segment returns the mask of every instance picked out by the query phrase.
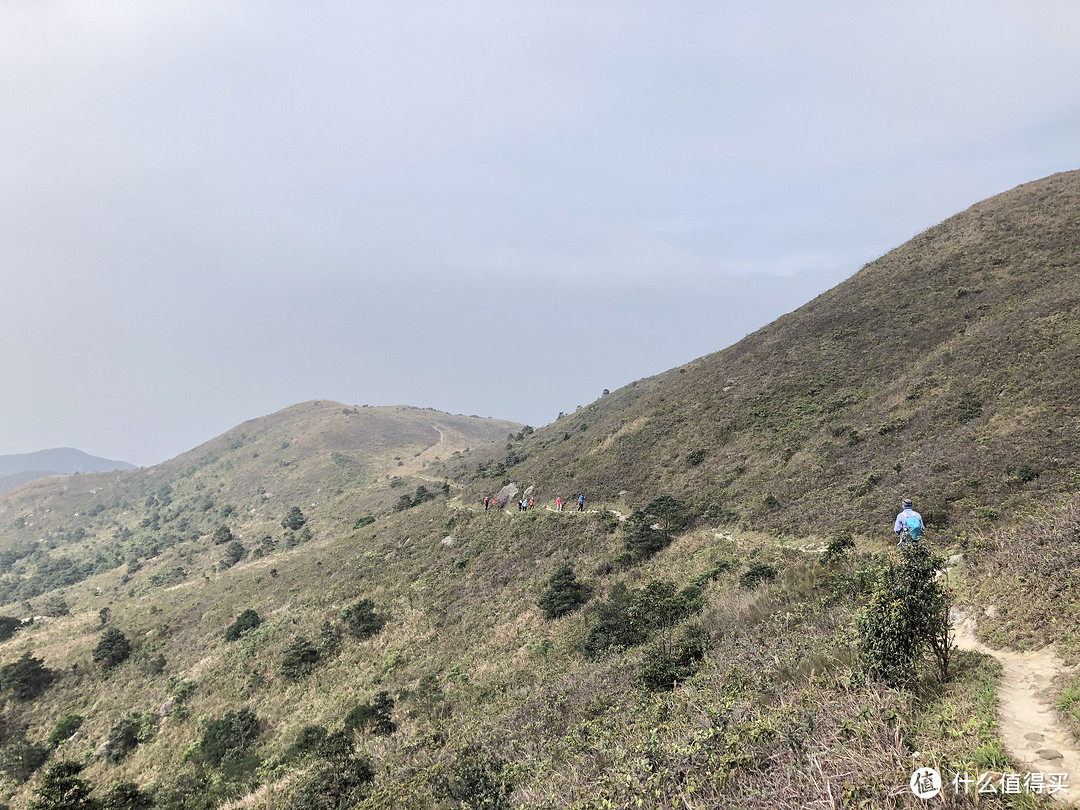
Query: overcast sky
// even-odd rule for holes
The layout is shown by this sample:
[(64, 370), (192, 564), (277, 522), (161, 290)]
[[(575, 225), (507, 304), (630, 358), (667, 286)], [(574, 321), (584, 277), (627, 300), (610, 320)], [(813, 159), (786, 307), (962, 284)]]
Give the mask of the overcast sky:
[(0, 455), (65, 445), (143, 465), (160, 462), (253, 417), (318, 397), (353, 404), (408, 404), (544, 424), (610, 390), (722, 348), (848, 277), (868, 261), (976, 201), (1045, 175), (1080, 167), (1080, 2), (631, 2), (365, 2), (9, 0), (0, 5), (0, 344)]

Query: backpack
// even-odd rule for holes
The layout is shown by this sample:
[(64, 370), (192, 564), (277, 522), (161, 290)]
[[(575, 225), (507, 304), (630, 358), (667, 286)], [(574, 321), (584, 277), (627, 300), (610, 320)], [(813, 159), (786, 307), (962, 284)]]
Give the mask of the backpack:
[(919, 517), (910, 514), (906, 519), (906, 529), (908, 534), (912, 540), (917, 540), (923, 535), (923, 525)]

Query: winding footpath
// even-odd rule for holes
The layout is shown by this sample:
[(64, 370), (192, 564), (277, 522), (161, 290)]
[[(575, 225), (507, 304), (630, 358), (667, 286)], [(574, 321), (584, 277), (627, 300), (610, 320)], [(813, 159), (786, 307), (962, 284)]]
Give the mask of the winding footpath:
[(1052, 681), (1067, 669), (1050, 648), (1029, 652), (990, 649), (975, 638), (976, 618), (957, 610), (953, 618), (955, 643), (958, 649), (982, 652), (997, 659), (1003, 665), (1003, 675), (998, 686), (999, 710), (999, 733), (1006, 746), (1022, 769), (1028, 772), (1043, 772), (1049, 778), (1049, 773), (1066, 773), (1065, 781), (1070, 787), (1068, 794), (1056, 793), (1054, 797), (1068, 804), (1080, 803), (1080, 752), (1070, 734), (1059, 721), (1052, 700)]

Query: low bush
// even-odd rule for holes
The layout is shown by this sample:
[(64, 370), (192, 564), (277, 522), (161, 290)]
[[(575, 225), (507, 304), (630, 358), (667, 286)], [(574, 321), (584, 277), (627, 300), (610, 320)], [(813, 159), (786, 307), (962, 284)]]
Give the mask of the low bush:
[(298, 531), (306, 524), (307, 520), (299, 507), (293, 506), (281, 523), (282, 527), (287, 530), (294, 531)]
[(8, 693), (18, 701), (31, 701), (43, 693), (58, 677), (57, 673), (45, 667), (43, 659), (33, 658), (29, 652), (25, 652), (17, 661), (0, 667), (0, 693)]
[(102, 810), (151, 810), (154, 806), (154, 800), (150, 793), (142, 790), (133, 782), (120, 781), (110, 785), (103, 795), (100, 806)]
[(84, 719), (81, 715), (74, 714), (65, 715), (58, 719), (49, 736), (47, 742), (50, 748), (55, 749), (63, 742), (72, 737), (79, 729), (82, 726)]
[(245, 609), (237, 618), (226, 630), (224, 635), (225, 641), (235, 641), (249, 631), (256, 628), (261, 624), (261, 620), (257, 612), (251, 609)]
[(32, 742), (27, 739), (24, 733), (19, 733), (0, 750), (0, 771), (9, 779), (17, 783), (22, 783), (28, 780), (49, 758), (51, 751), (47, 745)]
[(299, 680), (311, 674), (316, 667), (320, 659), (319, 652), (306, 637), (298, 637), (284, 649), (280, 671), (283, 676), (292, 680)]
[(470, 746), (459, 753), (437, 781), (435, 787), (437, 795), (441, 798), (456, 801), (458, 807), (488, 810), (510, 810), (514, 786), (508, 774), (505, 761), (477, 746)]
[(645, 642), (653, 630), (666, 631), (680, 623), (703, 606), (703, 599), (701, 589), (695, 586), (678, 592), (674, 583), (654, 579), (644, 587), (630, 592), (623, 583), (616, 583), (612, 588), (606, 601), (596, 607), (597, 618), (584, 640), (584, 651), (587, 658), (595, 660), (605, 649), (636, 646)]
[(0, 642), (10, 639), (22, 626), (22, 622), (17, 618), (9, 616), (0, 616)]
[(127, 659), (131, 653), (131, 646), (129, 640), (119, 629), (111, 627), (104, 631), (99, 642), (94, 649), (92, 655), (93, 660), (107, 670), (114, 668)]
[(546, 619), (551, 620), (572, 613), (588, 602), (591, 596), (591, 591), (587, 586), (577, 581), (572, 566), (568, 563), (562, 563), (554, 572), (549, 579), (548, 588), (541, 596), (537, 604), (542, 611)]
[(676, 683), (693, 675), (702, 665), (710, 645), (708, 634), (699, 624), (693, 623), (685, 628), (680, 638), (671, 643), (663, 639), (646, 652), (643, 660), (636, 673), (636, 683), (644, 688), (653, 691), (673, 689)]
[(750, 566), (747, 571), (740, 576), (740, 586), (745, 589), (751, 589), (762, 583), (771, 582), (775, 580), (778, 574), (777, 569), (769, 564), (758, 562)]
[(228, 543), (224, 553), (219, 563), (219, 570), (226, 570), (232, 567), (241, 561), (246, 557), (247, 552), (243, 545), (237, 540), (233, 540)]
[(234, 712), (229, 712), (223, 717), (213, 721), (209, 724), (200, 741), (198, 751), (203, 760), (212, 766), (220, 766), (227, 756), (248, 751), (261, 731), (261, 725), (256, 715), (250, 709), (244, 708)]
[(385, 690), (377, 693), (371, 702), (357, 705), (345, 718), (345, 727), (347, 731), (368, 731), (377, 736), (388, 736), (396, 731), (397, 725), (391, 720), (391, 714), (395, 704), (393, 700)]
[(373, 601), (365, 598), (354, 604), (343, 609), (341, 616), (347, 627), (350, 634), (357, 639), (363, 640), (378, 634), (383, 628), (386, 620), (375, 612), (375, 606)]

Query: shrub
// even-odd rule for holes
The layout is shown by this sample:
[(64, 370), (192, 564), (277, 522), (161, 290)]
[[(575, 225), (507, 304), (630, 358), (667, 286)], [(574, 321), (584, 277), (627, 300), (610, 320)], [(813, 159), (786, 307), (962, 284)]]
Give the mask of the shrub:
[(652, 691), (673, 689), (676, 683), (693, 675), (702, 665), (709, 647), (708, 633), (699, 625), (695, 623), (686, 627), (680, 639), (673, 643), (663, 640), (647, 651), (636, 673), (636, 681), (642, 687)]
[(64, 597), (60, 594), (50, 594), (42, 603), (41, 610), (43, 615), (55, 618), (69, 615), (70, 609)]
[(439, 777), (435, 786), (437, 794), (444, 798), (457, 801), (460, 808), (473, 808), (487, 810), (511, 810), (510, 798), (514, 787), (506, 772), (506, 762), (477, 746), (470, 746), (461, 751), (449, 767), (448, 772)]
[(212, 540), (215, 545), (223, 545), (229, 543), (235, 539), (230, 529), (225, 525), (220, 525), (214, 532), (212, 535)]
[(318, 664), (320, 657), (318, 651), (307, 638), (298, 637), (284, 649), (280, 671), (283, 676), (292, 680), (299, 680), (311, 674)]
[(665, 545), (671, 542), (674, 533), (683, 529), (690, 523), (691, 513), (684, 502), (669, 495), (661, 495), (646, 506), (644, 512), (656, 520), (660, 532), (664, 535)]
[(233, 540), (226, 547), (225, 552), (219, 564), (220, 569), (223, 570), (230, 568), (243, 560), (247, 553), (245, 548), (239, 541)]
[(860, 657), (869, 674), (893, 686), (901, 686), (911, 678), (921, 657), (929, 652), (936, 662), (941, 680), (947, 680), (951, 648), (949, 614), (951, 599), (947, 587), (935, 579), (937, 572), (944, 569), (944, 559), (932, 553), (923, 542), (902, 547), (900, 562), (890, 564), (877, 572), (867, 603), (860, 611), (857, 618)]
[(59, 718), (49, 736), (47, 742), (50, 748), (55, 749), (62, 743), (74, 735), (81, 726), (84, 720), (82, 716), (75, 714), (70, 715), (65, 715)]
[(18, 618), (7, 616), (0, 616), (0, 642), (10, 639), (22, 626), (22, 622)]
[(356, 519), (353, 524), (353, 529), (360, 529), (375, 522), (375, 518), (369, 514)]
[(33, 658), (29, 652), (25, 652), (17, 661), (0, 667), (0, 692), (9, 692), (16, 700), (30, 701), (42, 694), (57, 678), (57, 673), (45, 667), (43, 659)]
[(214, 766), (220, 766), (230, 752), (246, 752), (260, 733), (261, 725), (255, 714), (250, 709), (244, 708), (234, 712), (229, 712), (223, 717), (210, 723), (200, 741), (198, 750), (203, 760)]
[(586, 658), (595, 659), (603, 650), (614, 647), (632, 647), (645, 642), (652, 631), (666, 631), (678, 624), (702, 606), (700, 589), (686, 589), (677, 593), (674, 583), (654, 579), (644, 587), (633, 592), (628, 591), (624, 583), (616, 583), (612, 588), (607, 601), (597, 607), (597, 619), (588, 632), (584, 644)]
[(315, 755), (321, 750), (327, 739), (328, 731), (323, 725), (308, 725), (303, 728), (289, 750), (289, 754), (294, 757), (303, 757)]
[(341, 615), (351, 635), (358, 639), (363, 640), (378, 634), (384, 626), (386, 620), (374, 612), (374, 601), (365, 598), (353, 605), (343, 609)]
[(339, 625), (335, 624), (325, 619), (320, 629), (320, 633), (315, 643), (315, 646), (319, 654), (321, 660), (328, 660), (334, 657), (339, 651), (341, 644), (342, 633)]
[(306, 524), (307, 520), (299, 507), (293, 506), (281, 523), (282, 527), (291, 531), (298, 531)]
[(123, 760), (139, 743), (139, 734), (141, 723), (140, 717), (136, 714), (130, 714), (113, 725), (106, 738), (104, 755), (106, 760), (111, 763), (117, 763)]
[(227, 641), (234, 641), (238, 639), (247, 632), (256, 628), (261, 624), (261, 619), (256, 611), (249, 609), (245, 609), (237, 618), (225, 631), (224, 638)]
[(963, 424), (981, 416), (982, 412), (983, 404), (976, 393), (970, 390), (962, 392), (958, 401), (955, 407), (955, 412), (957, 424)]
[(155, 805), (152, 796), (148, 793), (139, 789), (135, 783), (120, 781), (112, 784), (106, 791), (101, 802), (101, 810), (150, 810)]
[(70, 760), (53, 763), (46, 771), (38, 788), (37, 794), (28, 806), (29, 810), (96, 810), (98, 804), (91, 796), (91, 785), (79, 777), (84, 765)]
[(691, 451), (687, 454), (686, 459), (688, 466), (693, 467), (701, 464), (707, 455), (707, 449), (698, 449)]
[(112, 669), (127, 659), (131, 653), (131, 646), (129, 641), (119, 629), (110, 627), (104, 631), (92, 655), (94, 661), (101, 664), (105, 670)]
[(776, 568), (765, 563), (758, 562), (750, 566), (747, 571), (740, 576), (740, 586), (745, 589), (751, 589), (764, 582), (771, 582), (776, 579), (778, 573)]
[(22, 732), (0, 751), (0, 769), (6, 777), (17, 783), (26, 782), (48, 759), (51, 752), (47, 745), (30, 742)]
[(846, 532), (841, 532), (831, 537), (827, 544), (826, 550), (822, 558), (824, 563), (830, 565), (835, 563), (844, 558), (847, 552), (855, 548), (855, 543), (850, 533)]
[(367, 757), (353, 754), (350, 739), (346, 755), (338, 755), (309, 769), (300, 779), (296, 789), (287, 806), (288, 810), (335, 810), (352, 805), (362, 795), (363, 789), (374, 780), (374, 771)]
[(345, 727), (347, 731), (361, 731), (370, 730), (375, 736), (388, 736), (396, 731), (397, 727), (390, 717), (395, 704), (387, 691), (378, 692), (371, 702), (359, 704), (346, 716)]
[(591, 595), (590, 590), (587, 586), (577, 581), (572, 566), (568, 563), (562, 563), (551, 576), (548, 583), (549, 587), (540, 598), (537, 603), (544, 614), (545, 618), (551, 620), (572, 613), (588, 602)]
[(659, 530), (652, 528), (652, 519), (644, 511), (636, 510), (628, 518), (625, 522), (624, 531), (624, 546), (632, 558), (643, 559), (648, 557), (664, 548), (665, 544), (665, 537)]

